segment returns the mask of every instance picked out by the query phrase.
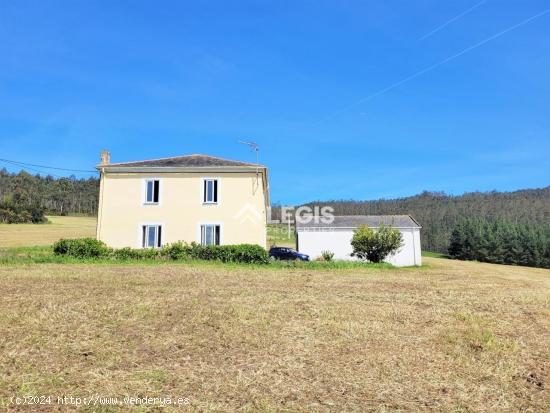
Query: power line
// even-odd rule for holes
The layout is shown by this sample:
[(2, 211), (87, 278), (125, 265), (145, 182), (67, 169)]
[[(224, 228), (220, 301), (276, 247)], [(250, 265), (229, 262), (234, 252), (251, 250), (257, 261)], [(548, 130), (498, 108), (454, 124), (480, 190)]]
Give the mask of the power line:
[(62, 171), (75, 172), (92, 173), (96, 173), (98, 171), (87, 170), (75, 169), (63, 168), (34, 164), (16, 161), (5, 159), (1, 159), (0, 157), (0, 161), (11, 164), (16, 165), (24, 166), (29, 167), (27, 166), (49, 169), (58, 170)]
[[(40, 174), (45, 172), (34, 168), (29, 167), (25, 167), (25, 169), (27, 169), (38, 173)], [(48, 173), (48, 174), (57, 178), (66, 178), (66, 177), (49, 172)], [(10, 163), (2, 160), (0, 160), (0, 162), (2, 162), (6, 164), (7, 165), (12, 166), (14, 165)]]

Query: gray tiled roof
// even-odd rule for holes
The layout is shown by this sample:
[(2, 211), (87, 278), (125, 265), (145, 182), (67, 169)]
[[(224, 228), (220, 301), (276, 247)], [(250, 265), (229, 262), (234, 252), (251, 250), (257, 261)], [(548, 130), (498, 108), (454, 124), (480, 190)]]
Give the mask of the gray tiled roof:
[(319, 220), (313, 219), (308, 223), (303, 223), (297, 222), (297, 229), (318, 228), (356, 228), (362, 225), (366, 225), (372, 228), (377, 228), (382, 224), (389, 226), (404, 228), (420, 228), (420, 226), (411, 216), (407, 215), (358, 215), (354, 216), (334, 216), (334, 221), (331, 223), (324, 223)]
[(229, 160), (211, 156), (199, 154), (190, 155), (148, 160), (108, 164), (109, 167), (117, 166), (126, 167), (212, 167), (235, 166), (258, 166), (255, 164), (238, 161)]

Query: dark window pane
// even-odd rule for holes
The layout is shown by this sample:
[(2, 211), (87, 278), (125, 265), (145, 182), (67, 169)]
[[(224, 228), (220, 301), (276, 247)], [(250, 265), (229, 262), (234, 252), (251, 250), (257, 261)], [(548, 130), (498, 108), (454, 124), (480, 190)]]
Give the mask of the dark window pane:
[(159, 182), (160, 181), (156, 180), (154, 182), (154, 189), (153, 202), (158, 203), (159, 201)]
[(161, 247), (161, 235), (162, 227), (160, 226), (158, 226), (157, 243), (157, 247)]
[(214, 189), (213, 198), (213, 202), (217, 202), (218, 198), (218, 181), (216, 180), (213, 181)]

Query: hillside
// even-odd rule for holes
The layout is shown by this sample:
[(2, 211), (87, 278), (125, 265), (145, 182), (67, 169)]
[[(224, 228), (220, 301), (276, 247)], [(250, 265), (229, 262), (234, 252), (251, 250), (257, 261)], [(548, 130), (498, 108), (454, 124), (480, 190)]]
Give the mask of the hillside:
[(310, 206), (319, 205), (329, 205), (335, 208), (335, 212), (339, 215), (384, 214), (410, 214), (423, 226), (422, 239), (423, 249), (439, 252), (447, 252), (452, 230), (456, 223), (462, 218), (480, 217), (490, 220), (499, 219), (515, 223), (525, 223), (537, 225), (550, 223), (550, 186), (540, 189), (529, 189), (510, 192), (475, 192), (457, 196), (446, 195), (442, 192), (424, 192), (418, 195), (404, 198), (373, 200), (369, 201), (341, 200), (317, 201), (309, 203)]
[(4, 169), (0, 169), (0, 203), (7, 201), (24, 206), (32, 205), (41, 207), (47, 214), (56, 215), (74, 214), (93, 215), (97, 214), (99, 183), (98, 178), (78, 179), (73, 176), (56, 178), (50, 175), (44, 176), (38, 174), (34, 175), (24, 171), (17, 173), (11, 173)]
[[(423, 227), (422, 238), (423, 248), (427, 250), (446, 253), (449, 245), (451, 232), (456, 223), (462, 218), (484, 218), (489, 220), (500, 219), (513, 223), (546, 224), (550, 222), (550, 186), (539, 189), (527, 189), (510, 192), (476, 192), (455, 196), (447, 195), (442, 192), (424, 192), (418, 195), (404, 198), (362, 201), (356, 200), (341, 200), (315, 201), (306, 205), (329, 205), (334, 207), (337, 214), (341, 215), (380, 214), (411, 214)], [(96, 215), (99, 184), (98, 178), (81, 179), (34, 175), (25, 172), (11, 173), (4, 169), (0, 173), (0, 202), (6, 199), (12, 199), (23, 204), (39, 205), (49, 214), (55, 215), (72, 214)], [(276, 214), (278, 208), (273, 208)]]

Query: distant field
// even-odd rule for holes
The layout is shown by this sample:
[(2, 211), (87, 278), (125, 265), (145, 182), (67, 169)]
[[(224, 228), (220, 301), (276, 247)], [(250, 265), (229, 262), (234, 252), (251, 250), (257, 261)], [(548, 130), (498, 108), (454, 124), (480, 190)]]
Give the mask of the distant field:
[[(95, 217), (76, 217), (48, 216), (49, 224), (0, 224), (0, 247), (11, 247), (30, 246), (49, 245), (61, 238), (95, 237), (97, 221)], [(267, 231), (268, 245), (286, 246), (295, 247), (294, 229), (291, 226), (290, 237), (288, 234), (287, 226), (275, 225), (269, 225)]]
[[(188, 397), (189, 407), (167, 407), (161, 411), (379, 411), (426, 411), (457, 412), (498, 411), (550, 411), (550, 358), (550, 270), (546, 270), (456, 261), (425, 257), (426, 268), (319, 270), (295, 268), (264, 268), (190, 263), (124, 264), (0, 264), (0, 372), (0, 405), (6, 404), (11, 396), (50, 395), (120, 397), (126, 395)], [(21, 411), (58, 411), (63, 409), (55, 404)], [(118, 408), (95, 406), (82, 411), (116, 412)]]
[(423, 257), (442, 258), (449, 258), (446, 254), (438, 253), (439, 252), (422, 251), (422, 255)]
[(95, 237), (96, 229), (96, 217), (48, 216), (50, 223), (42, 224), (0, 224), (0, 247), (34, 246), (43, 245), (48, 245), (62, 238)]
[(295, 248), (296, 244), (294, 227), (292, 225), (289, 232), (288, 226), (283, 224), (269, 224), (267, 228), (268, 247), (275, 246), (282, 246)]

